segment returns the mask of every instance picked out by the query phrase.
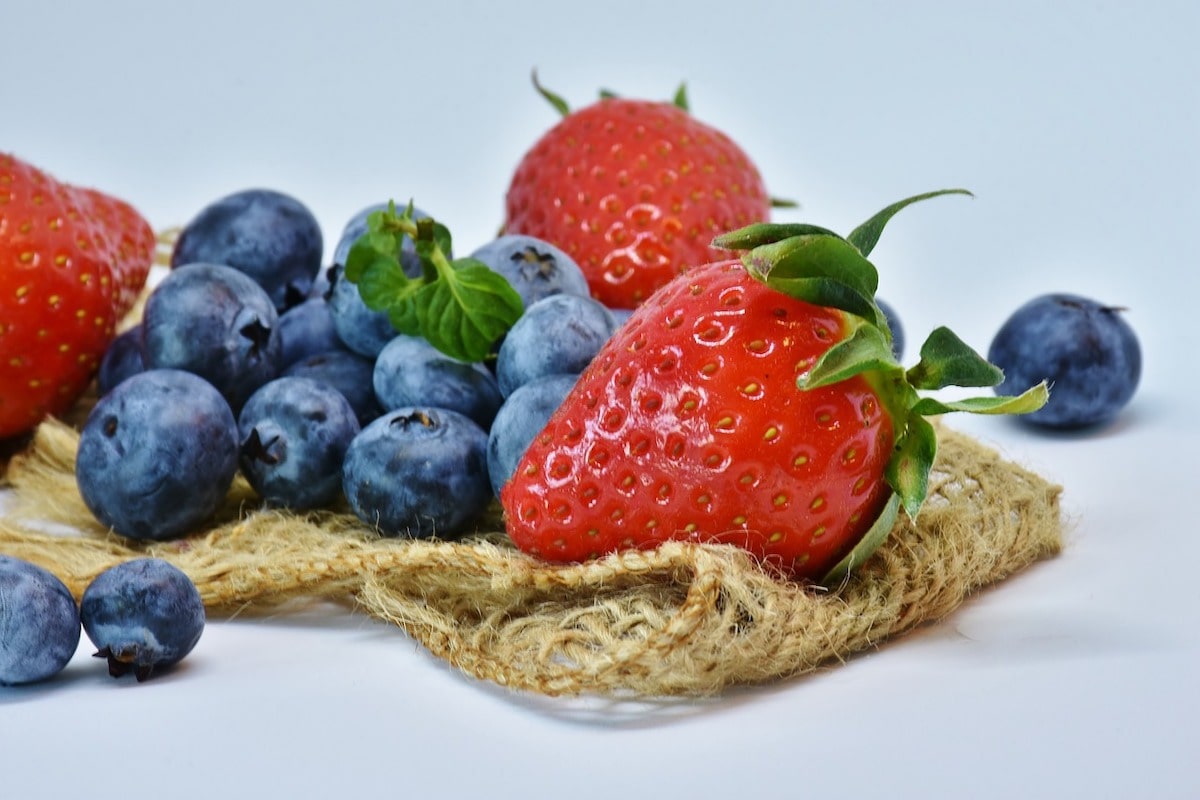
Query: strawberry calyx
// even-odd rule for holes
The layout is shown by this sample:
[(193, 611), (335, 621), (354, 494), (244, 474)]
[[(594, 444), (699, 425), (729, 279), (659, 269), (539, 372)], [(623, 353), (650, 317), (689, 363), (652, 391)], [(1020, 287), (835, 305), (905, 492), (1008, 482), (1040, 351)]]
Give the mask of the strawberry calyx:
[(891, 330), (875, 299), (879, 273), (867, 257), (888, 221), (907, 205), (942, 195), (971, 193), (961, 189), (948, 189), (913, 196), (889, 205), (844, 237), (824, 227), (802, 223), (759, 223), (716, 237), (713, 246), (742, 252), (741, 260), (751, 277), (792, 298), (846, 312), (849, 333), (796, 380), (801, 391), (838, 383), (859, 374), (873, 387), (894, 423), (894, 450), (883, 475), (893, 493), (880, 516), (850, 553), (821, 580), (826, 586), (836, 582), (864, 560), (885, 540), (901, 508), (914, 520), (928, 496), (929, 478), (937, 452), (937, 433), (927, 417), (956, 412), (996, 415), (1030, 413), (1042, 407), (1048, 399), (1048, 386), (1044, 382), (1017, 396), (983, 396), (947, 401), (922, 394), (952, 387), (978, 388), (999, 385), (1005, 375), (944, 326), (933, 331), (922, 346), (918, 363), (907, 370), (893, 356)]
[[(394, 203), (368, 217), (368, 230), (352, 246), (345, 262), (345, 278), (356, 284), (365, 304), (372, 310), (386, 312), (394, 328), (401, 333), (422, 337), (440, 351), (463, 362), (478, 362), (489, 356), (495, 343), (522, 315), (525, 303), (508, 281), (481, 261), (471, 258), (451, 259), (452, 245), (450, 230), (430, 218), (415, 220), (412, 202), (399, 214)], [(422, 275), (409, 278), (400, 262), (405, 239), (411, 240), (422, 267)]]
[[(565, 117), (569, 115), (572, 110), (566, 100), (560, 95), (546, 88), (539, 80), (536, 69), (533, 69), (531, 78), (534, 88), (561, 116)], [(687, 92), (686, 83), (681, 83), (672, 98), (671, 104), (682, 111), (690, 113), (690, 103)], [(620, 97), (616, 92), (606, 89), (600, 89), (599, 94), (600, 100), (607, 100), (616, 99)]]

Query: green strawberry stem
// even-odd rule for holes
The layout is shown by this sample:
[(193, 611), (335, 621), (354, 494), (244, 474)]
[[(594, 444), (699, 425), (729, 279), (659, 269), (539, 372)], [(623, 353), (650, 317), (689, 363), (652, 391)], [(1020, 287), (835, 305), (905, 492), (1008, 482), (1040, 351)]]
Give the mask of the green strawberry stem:
[(925, 417), (954, 412), (982, 414), (1026, 414), (1041, 408), (1048, 399), (1048, 387), (1044, 382), (1017, 396), (979, 396), (948, 402), (918, 393), (954, 387), (992, 387), (1003, 381), (1003, 373), (945, 327), (934, 330), (921, 348), (919, 362), (907, 371), (894, 359), (886, 318), (875, 301), (879, 273), (867, 257), (890, 218), (908, 205), (945, 194), (972, 195), (963, 189), (949, 189), (917, 195), (888, 206), (844, 237), (816, 225), (759, 223), (716, 237), (713, 246), (743, 251), (742, 261), (751, 276), (779, 292), (813, 304), (836, 308), (851, 314), (851, 334), (828, 350), (796, 383), (801, 390), (830, 385), (860, 374), (873, 387), (886, 407), (895, 429), (894, 451), (883, 475), (894, 493), (885, 511), (854, 549), (823, 581), (827, 585), (841, 578), (852, 567), (863, 562), (886, 537), (899, 507), (915, 520), (927, 496), (930, 476), (937, 450), (936, 431)]
[[(374, 311), (385, 311), (394, 328), (400, 333), (423, 337), (440, 351), (463, 362), (479, 362), (490, 356), (495, 343), (523, 313), (523, 300), (505, 278), (474, 258), (450, 259), (451, 235), (447, 227), (430, 219), (414, 220), (412, 202), (398, 215), (393, 201), (386, 210), (373, 212), (368, 219), (368, 231), (353, 244), (345, 263), (345, 278), (356, 284), (366, 306)], [(411, 240), (423, 270), (419, 277), (406, 276), (400, 262), (404, 240)]]

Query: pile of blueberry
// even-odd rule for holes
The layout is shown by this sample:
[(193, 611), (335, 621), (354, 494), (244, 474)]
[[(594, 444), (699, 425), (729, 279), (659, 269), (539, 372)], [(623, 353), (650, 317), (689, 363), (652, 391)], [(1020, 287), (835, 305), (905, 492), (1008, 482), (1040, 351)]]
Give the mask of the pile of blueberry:
[[(292, 197), (270, 190), (248, 190), (220, 199), (201, 211), (183, 230), (172, 255), (172, 268), (147, 300), (143, 321), (112, 344), (99, 373), (100, 399), (82, 431), (76, 476), (83, 499), (98, 519), (124, 536), (139, 539), (174, 539), (195, 530), (214, 514), (239, 471), (267, 505), (299, 511), (345, 503), (384, 536), (454, 537), (489, 506), (527, 446), (628, 312), (606, 308), (590, 297), (583, 273), (565, 252), (528, 236), (502, 235), (470, 255), (507, 279), (526, 305), (524, 313), (484, 362), (467, 363), (448, 357), (421, 338), (397, 333), (386, 313), (367, 308), (357, 287), (342, 274), (352, 245), (369, 230), (368, 216), (389, 204), (370, 205), (348, 221), (334, 250), (334, 265), (323, 269), (323, 236), (313, 213)], [(1057, 429), (1094, 425), (1112, 418), (1132, 397), (1141, 371), (1138, 342), (1119, 310), (1073, 295), (1047, 295), (1018, 310), (996, 336), (988, 357), (1008, 374), (999, 391), (1017, 393), (1047, 378), (1052, 382), (1050, 403), (1027, 420)], [(406, 239), (399, 258), (402, 271), (415, 278), (423, 268), (416, 251)], [(904, 337), (895, 311), (884, 303), (899, 358)]]
[(127, 561), (101, 572), (87, 587), (78, 606), (64, 582), (41, 566), (0, 554), (0, 685), (28, 684), (49, 679), (63, 670), (77, 649), (82, 629), (97, 649), (96, 656), (107, 661), (109, 673), (115, 677), (131, 673), (140, 681), (182, 660), (195, 646), (205, 626), (205, 612), (198, 590), (185, 573), (164, 560), (149, 558)]
[[(98, 520), (128, 538), (162, 540), (188, 535), (213, 516), (239, 472), (267, 505), (297, 511), (330, 507), (345, 501), (360, 518), (386, 536), (451, 537), (464, 531), (489, 505), (532, 439), (618, 324), (620, 315), (591, 298), (583, 274), (567, 253), (528, 236), (502, 235), (471, 254), (506, 279), (525, 303), (525, 312), (484, 362), (466, 363), (448, 357), (421, 338), (397, 333), (385, 313), (369, 309), (342, 269), (351, 246), (367, 229), (368, 215), (387, 204), (366, 207), (348, 222), (334, 251), (335, 264), (323, 270), (321, 230), (309, 209), (284, 193), (251, 189), (222, 199), (201, 211), (180, 233), (169, 270), (148, 298), (141, 323), (118, 338), (105, 357), (98, 378), (100, 398), (82, 430), (75, 467), (81, 496)], [(422, 267), (414, 252), (403, 251), (400, 263), (407, 274), (418, 275)]]

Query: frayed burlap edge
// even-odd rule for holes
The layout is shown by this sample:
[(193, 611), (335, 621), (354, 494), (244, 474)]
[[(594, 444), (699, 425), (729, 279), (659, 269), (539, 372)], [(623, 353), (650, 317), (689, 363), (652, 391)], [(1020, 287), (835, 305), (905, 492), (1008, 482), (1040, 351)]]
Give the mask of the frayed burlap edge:
[[(710, 695), (734, 685), (756, 684), (802, 674), (839, 661), (923, 623), (945, 617), (974, 592), (1061, 550), (1060, 488), (1001, 458), (967, 436), (943, 428), (930, 500), (915, 525), (902, 517), (883, 548), (846, 583), (828, 592), (777, 579), (735, 548), (672, 543), (651, 552), (626, 553), (575, 566), (546, 566), (512, 548), (502, 534), (498, 516), (482, 522), (486, 531), (458, 542), (381, 539), (351, 515), (331, 511), (302, 516), (261, 509), (244, 483), (236, 483), (212, 528), (174, 543), (132, 543), (98, 526), (79, 497), (72, 474), (77, 431), (52, 420), (40, 426), (29, 448), (12, 459), (5, 478), (13, 491), (8, 516), (0, 521), (0, 551), (36, 562), (58, 574), (78, 597), (95, 574), (122, 560), (152, 554), (175, 563), (193, 578), (212, 614), (228, 614), (270, 610), (303, 598), (347, 602), (401, 628), (462, 672), (505, 686), (550, 695), (589, 693), (622, 696)], [(46, 529), (58, 523), (79, 536)]]

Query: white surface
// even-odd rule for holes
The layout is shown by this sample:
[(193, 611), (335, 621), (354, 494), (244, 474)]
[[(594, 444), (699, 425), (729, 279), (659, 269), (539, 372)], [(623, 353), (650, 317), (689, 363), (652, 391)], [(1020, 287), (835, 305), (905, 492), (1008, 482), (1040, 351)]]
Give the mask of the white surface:
[(151, 793), (174, 797), (563, 796), (1200, 797), (1193, 747), (1200, 730), (1197, 546), (1194, 393), (1195, 228), (1200, 218), (1198, 4), (1093, 2), (719, 3), (398, 2), (178, 3), (6, 0), (0, 19), (0, 146), (75, 182), (99, 186), (135, 202), (158, 228), (181, 223), (217, 196), (256, 184), (291, 192), (312, 206), (326, 229), (328, 253), (348, 216), (376, 199), (411, 196), (450, 225), (463, 252), (489, 237), (501, 220), (503, 190), (520, 154), (556, 117), (529, 87), (529, 69), (580, 106), (602, 85), (632, 96), (667, 97), (686, 78), (696, 115), (738, 138), (759, 164), (773, 193), (802, 201), (803, 211), (780, 214), (845, 231), (891, 200), (937, 187), (967, 186), (977, 199), (945, 198), (903, 212), (873, 255), (883, 274), (881, 294), (900, 310), (912, 345), (943, 321), (981, 349), (1012, 308), (1040, 292), (1066, 289), (1124, 305), (1145, 349), (1145, 376), (1135, 403), (1113, 427), (1079, 436), (1040, 436), (1002, 419), (954, 422), (1063, 485), (1073, 525), (1066, 553), (980, 596), (947, 620), (813, 677), (700, 702), (649, 704), (523, 697), (455, 675), (396, 630), (335, 609), (256, 622), (212, 622), (184, 668), (144, 684), (110, 680), (84, 647), (62, 676), (46, 686), (0, 690), (0, 797), (29, 798)]

